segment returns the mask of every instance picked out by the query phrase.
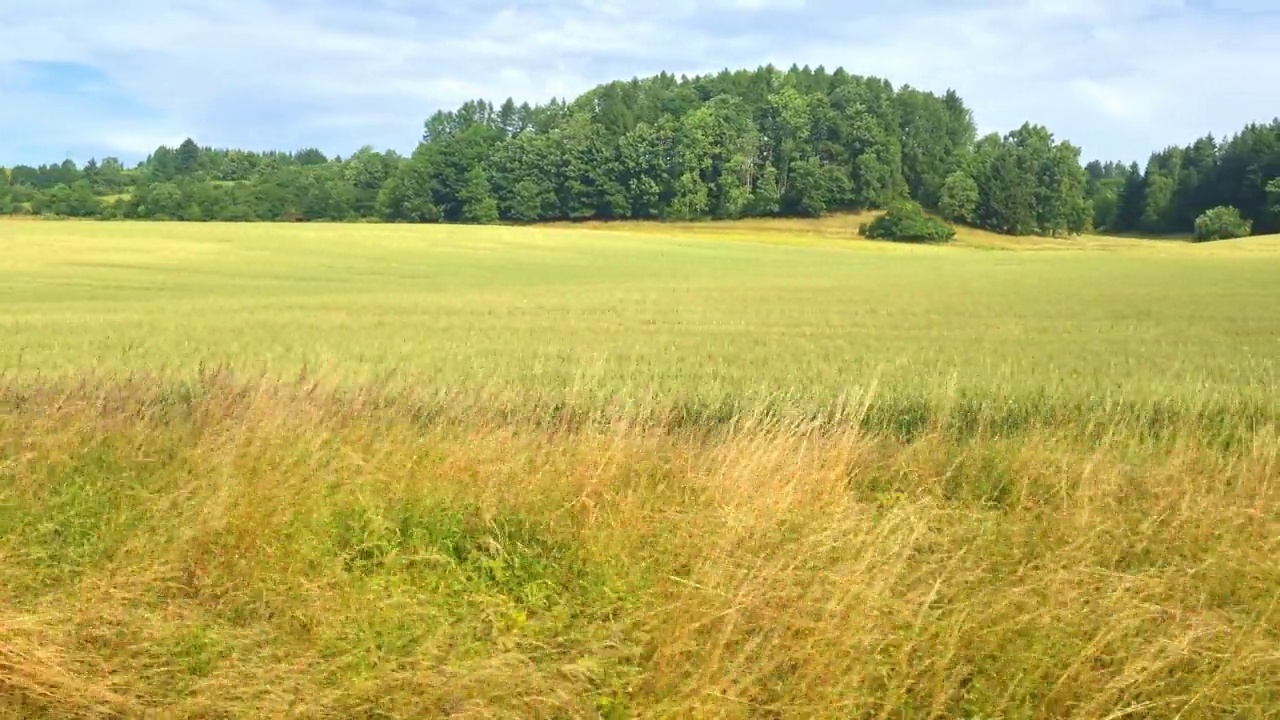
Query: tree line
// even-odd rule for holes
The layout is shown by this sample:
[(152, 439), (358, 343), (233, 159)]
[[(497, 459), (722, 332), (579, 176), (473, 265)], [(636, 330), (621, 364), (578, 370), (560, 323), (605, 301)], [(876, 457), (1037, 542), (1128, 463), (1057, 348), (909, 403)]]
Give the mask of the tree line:
[(1073, 234), (1093, 229), (1117, 232), (1190, 233), (1210, 210), (1225, 224), (1246, 223), (1254, 232), (1280, 230), (1280, 123), (1253, 125), (1221, 144), (1210, 138), (1155, 154), (1142, 172), (1134, 165), (1094, 162), (1082, 167), (1079, 148), (1030, 123), (1003, 134), (978, 135), (971, 112), (954, 91), (938, 94), (837, 70), (765, 67), (689, 78), (665, 74), (603, 84), (573, 100), (555, 99), (536, 105), (474, 100), (426, 119), (421, 141), (410, 156), (366, 147), (343, 159), (311, 149), (290, 153), (214, 149), (186, 140), (175, 148), (161, 147), (136, 166), (128, 169), (116, 158), (0, 170), (0, 211), (84, 218), (207, 221), (353, 221), (488, 223), (599, 219), (697, 220), (771, 216), (806, 216), (915, 204), (950, 221), (1008, 234)]
[(1087, 165), (1088, 193), (1093, 209), (1095, 230), (1117, 233), (1179, 234), (1196, 232), (1198, 224), (1220, 218), (1222, 222), (1234, 222), (1243, 233), (1267, 234), (1280, 232), (1280, 119), (1267, 124), (1250, 124), (1235, 135), (1220, 141), (1209, 135), (1183, 147), (1170, 147), (1152, 154), (1145, 167), (1115, 162), (1092, 162)]

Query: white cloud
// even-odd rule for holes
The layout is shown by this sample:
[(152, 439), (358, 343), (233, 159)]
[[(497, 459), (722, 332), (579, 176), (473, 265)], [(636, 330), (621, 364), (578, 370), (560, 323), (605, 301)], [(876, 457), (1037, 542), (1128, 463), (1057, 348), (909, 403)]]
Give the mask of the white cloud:
[[(0, 162), (37, 160), (31, 152), (142, 155), (153, 140), (191, 134), (204, 143), (260, 147), (316, 146), (344, 154), (365, 143), (409, 149), (429, 112), (478, 96), (538, 101), (579, 92), (598, 82), (667, 70), (688, 72), (795, 62), (836, 67), (936, 90), (954, 87), (967, 99), (985, 130), (1006, 130), (1026, 120), (1041, 122), (1094, 155), (1138, 159), (1151, 150), (1211, 131), (1221, 134), (1280, 113), (1269, 92), (1280, 80), (1280, 22), (1269, 3), (1235, 0), (1211, 10), (1184, 0), (913, 0), (892, 4), (858, 0), (698, 0), (668, 6), (641, 0), (450, 1), (446, 0), (116, 0), (7, 0), (0, 10)], [(12, 70), (21, 61), (77, 63), (99, 69), (114, 90), (117, 106), (51, 87), (15, 86)]]

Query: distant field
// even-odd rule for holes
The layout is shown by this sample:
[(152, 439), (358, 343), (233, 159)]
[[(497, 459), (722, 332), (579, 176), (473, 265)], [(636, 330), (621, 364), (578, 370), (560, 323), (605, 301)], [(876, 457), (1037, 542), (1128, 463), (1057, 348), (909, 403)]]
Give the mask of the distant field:
[[(427, 227), (5, 223), (0, 269), (0, 370), (54, 374), (113, 368), (182, 373), (202, 364), (249, 372), (294, 373), (303, 368), (333, 379), (391, 375), (434, 387), (506, 389), (592, 401), (624, 396), (653, 402), (781, 399), (792, 405), (820, 405), (871, 385), (925, 395), (955, 391), (1057, 393), (1075, 397), (1176, 398), (1276, 397), (1280, 363), (1280, 243), (1266, 238), (1206, 245), (1092, 240), (1094, 249), (980, 252), (970, 247), (925, 248), (866, 242), (842, 236), (854, 222), (831, 226), (778, 222), (614, 230)], [(771, 243), (778, 235), (807, 245), (785, 248)], [(964, 237), (963, 244), (980, 244), (992, 236)]]
[(0, 222), (0, 717), (133, 717), (154, 709), (179, 717), (865, 717), (936, 718), (1269, 717), (1280, 700), (1280, 238), (1203, 244), (1117, 239), (1010, 239), (966, 231), (948, 248), (873, 243), (857, 238), (857, 217), (682, 225), (596, 224), (531, 228)]

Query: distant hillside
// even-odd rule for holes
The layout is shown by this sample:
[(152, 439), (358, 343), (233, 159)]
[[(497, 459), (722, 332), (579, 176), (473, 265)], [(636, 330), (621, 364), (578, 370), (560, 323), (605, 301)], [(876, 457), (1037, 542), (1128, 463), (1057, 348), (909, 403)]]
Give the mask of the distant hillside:
[(136, 168), (126, 168), (114, 157), (80, 167), (70, 161), (38, 167), (18, 166), (0, 174), (0, 213), (23, 212), (74, 217), (178, 220), (275, 221), (376, 219), (395, 222), (528, 223), (576, 220), (725, 220), (816, 217), (878, 209), (906, 197), (952, 222), (1004, 235), (1074, 235), (1093, 230), (1189, 235), (1201, 214), (1224, 205), (1218, 236), (1280, 231), (1280, 122), (1250, 126), (1224, 142), (1210, 138), (1155, 154), (1145, 170), (1115, 162), (1081, 165), (1080, 150), (1039, 125), (1025, 124), (1007, 133), (978, 137), (970, 110), (955, 92), (933, 93), (835, 69), (765, 67), (689, 78), (665, 74), (600, 85), (571, 101), (554, 99), (540, 105), (474, 100), (426, 119), (421, 143), (409, 158), (365, 147), (347, 158), (330, 158), (317, 149), (262, 153), (200, 147), (194, 140), (158, 149)]

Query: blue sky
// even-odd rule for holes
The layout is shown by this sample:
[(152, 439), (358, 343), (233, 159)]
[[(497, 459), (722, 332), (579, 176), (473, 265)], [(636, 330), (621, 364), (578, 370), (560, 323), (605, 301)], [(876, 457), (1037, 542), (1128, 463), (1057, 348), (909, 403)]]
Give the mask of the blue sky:
[(1142, 160), (1153, 150), (1213, 132), (1219, 135), (1280, 115), (1280, 0), (693, 0), (665, 3), (634, 0), (0, 0), (0, 165), (115, 155), (133, 163), (160, 144), (176, 144), (189, 134), (203, 144), (264, 149), (316, 148), (345, 155), (363, 145), (410, 150), (427, 114), (474, 97), (536, 101), (578, 93), (601, 81), (669, 71), (689, 74), (765, 64), (823, 64), (940, 92), (955, 87), (973, 109), (982, 131), (1006, 131), (1029, 119), (1082, 146), (1086, 157)]

